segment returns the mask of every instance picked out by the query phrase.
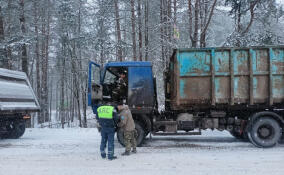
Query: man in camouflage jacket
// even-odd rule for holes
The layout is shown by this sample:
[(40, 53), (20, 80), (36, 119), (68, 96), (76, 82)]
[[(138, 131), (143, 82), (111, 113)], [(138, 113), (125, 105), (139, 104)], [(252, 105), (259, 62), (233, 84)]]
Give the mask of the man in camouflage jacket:
[(118, 105), (119, 114), (120, 118), (120, 123), (119, 121), (118, 126), (122, 128), (124, 132), (124, 136), (125, 152), (121, 154), (124, 155), (130, 155), (131, 148), (132, 146), (132, 152), (134, 153), (138, 152), (136, 150), (136, 141), (137, 133), (135, 129), (135, 125), (134, 121), (132, 117), (131, 111), (129, 109), (127, 105)]

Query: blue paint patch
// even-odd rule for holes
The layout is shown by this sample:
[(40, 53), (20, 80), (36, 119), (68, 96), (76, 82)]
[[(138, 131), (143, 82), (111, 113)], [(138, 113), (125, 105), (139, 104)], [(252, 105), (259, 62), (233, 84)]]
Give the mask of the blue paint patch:
[(274, 76), (273, 79), (273, 98), (283, 98), (284, 96), (284, 81), (283, 76)]
[(258, 82), (256, 77), (253, 77), (253, 94), (254, 98), (263, 98), (263, 94), (258, 94), (257, 92), (257, 88)]
[(236, 73), (243, 73), (248, 72), (249, 68), (248, 65), (249, 67), (248, 60), (248, 52), (243, 50), (236, 50), (234, 56), (234, 69)]
[(193, 73), (201, 74), (204, 73), (209, 73), (210, 71), (210, 52), (202, 51), (204, 52), (183, 52), (179, 53), (178, 58), (179, 65), (180, 71), (180, 76), (185, 76), (190, 75)]
[(217, 52), (219, 51), (215, 52), (215, 61), (216, 59), (215, 69), (216, 73), (219, 72), (228, 72), (230, 71), (229, 66), (229, 59), (230, 53), (229, 51), (225, 51), (219, 52), (221, 51)]
[(184, 99), (188, 98), (187, 97), (184, 91), (185, 87), (185, 81), (182, 79), (180, 79), (180, 97)]
[(258, 70), (256, 69), (257, 63), (256, 65), (257, 61), (256, 56), (256, 51), (255, 51), (252, 49), (249, 50), (249, 51), (251, 59), (253, 64), (252, 63), (252, 68), (253, 72), (256, 72)]
[(284, 51), (280, 49), (270, 49), (270, 57), (272, 61), (272, 68), (273, 72), (271, 73), (276, 73), (284, 71)]
[(215, 90), (216, 98), (222, 98), (220, 96), (222, 92), (222, 89), (220, 89), (220, 78), (215, 78)]
[(238, 98), (240, 95), (239, 93), (238, 95), (239, 89), (238, 83), (239, 81), (239, 77), (235, 77), (234, 80), (234, 98)]

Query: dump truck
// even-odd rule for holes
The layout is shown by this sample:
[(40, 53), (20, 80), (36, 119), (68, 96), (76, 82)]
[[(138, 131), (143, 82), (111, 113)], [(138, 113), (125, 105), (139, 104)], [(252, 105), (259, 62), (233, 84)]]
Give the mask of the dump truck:
[[(284, 126), (284, 46), (267, 46), (265, 47), (229, 48), (205, 48), (175, 49), (170, 59), (166, 70), (164, 74), (165, 93), (164, 110), (159, 112), (158, 108), (156, 79), (153, 75), (151, 62), (111, 62), (107, 63), (102, 67), (98, 64), (94, 62), (90, 62), (89, 66), (88, 99), (88, 103), (94, 111), (101, 105), (108, 103), (116, 104), (111, 93), (116, 87), (120, 71), (127, 71), (127, 81), (128, 92), (125, 94), (121, 94), (121, 100), (128, 105), (134, 117), (136, 129), (138, 133), (137, 143), (141, 144), (146, 136), (150, 133), (152, 135), (200, 135), (202, 131), (208, 129), (227, 130), (235, 137), (239, 139), (248, 140), (254, 145), (258, 147), (266, 148), (275, 146), (281, 138)], [(118, 141), (123, 145), (123, 131), (118, 130), (117, 135)]]
[(9, 70), (0, 68), (0, 138), (15, 139), (19, 138), (24, 134), (26, 126), (26, 122), (25, 121), (31, 119), (30, 112), (36, 112), (40, 110), (40, 106), (38, 101), (34, 93), (26, 74), (24, 72), (16, 71)]

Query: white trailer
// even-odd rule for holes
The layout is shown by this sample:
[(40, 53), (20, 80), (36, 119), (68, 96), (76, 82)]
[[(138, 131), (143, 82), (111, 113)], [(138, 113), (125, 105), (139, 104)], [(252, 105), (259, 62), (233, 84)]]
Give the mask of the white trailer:
[(40, 106), (36, 96), (35, 95), (32, 88), (27, 76), (24, 72), (16, 71), (9, 70), (0, 68), (0, 138), (19, 138), (24, 134), (25, 130), (25, 120), (30, 118), (30, 112), (36, 112), (40, 110)]

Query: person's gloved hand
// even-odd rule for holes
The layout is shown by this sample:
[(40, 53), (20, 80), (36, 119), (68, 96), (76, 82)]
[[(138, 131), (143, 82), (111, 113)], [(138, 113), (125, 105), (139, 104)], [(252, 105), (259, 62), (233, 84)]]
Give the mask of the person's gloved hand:
[(99, 123), (96, 123), (96, 128), (97, 128), (100, 133), (101, 131), (101, 127)]

